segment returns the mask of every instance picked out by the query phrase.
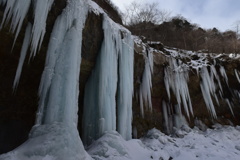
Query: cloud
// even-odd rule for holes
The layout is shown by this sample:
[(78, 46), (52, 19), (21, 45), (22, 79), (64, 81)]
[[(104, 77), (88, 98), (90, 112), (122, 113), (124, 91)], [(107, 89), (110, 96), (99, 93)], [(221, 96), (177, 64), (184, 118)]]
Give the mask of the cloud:
[[(239, 8), (240, 4), (240, 0), (142, 0), (136, 2), (148, 3), (155, 2), (159, 3), (159, 8), (168, 10), (172, 12), (172, 16), (179, 14), (180, 14), (186, 18), (193, 23), (198, 23), (201, 27), (206, 28), (211, 28), (215, 27), (221, 30), (222, 31), (224, 31), (228, 29), (232, 29), (232, 24), (238, 20), (240, 20), (240, 10)], [(116, 4), (122, 11), (125, 5), (129, 5), (133, 0), (112, 0), (112, 2)]]

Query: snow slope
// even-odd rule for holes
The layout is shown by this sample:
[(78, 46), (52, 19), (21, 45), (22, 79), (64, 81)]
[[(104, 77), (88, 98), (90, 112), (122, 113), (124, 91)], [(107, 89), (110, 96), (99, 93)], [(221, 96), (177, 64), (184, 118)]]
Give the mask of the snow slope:
[(168, 159), (178, 160), (239, 160), (240, 154), (240, 127), (224, 126), (219, 125), (215, 125), (213, 129), (207, 129), (206, 131), (202, 131), (197, 128), (191, 129), (186, 126), (182, 126), (181, 130), (177, 130), (174, 136), (168, 136), (155, 129), (150, 130), (147, 135), (139, 140), (135, 139), (126, 141), (116, 132), (108, 132), (102, 137), (98, 140), (93, 143), (87, 150), (87, 151), (94, 159), (99, 160), (130, 160), (128, 159), (137, 160), (170, 160)]

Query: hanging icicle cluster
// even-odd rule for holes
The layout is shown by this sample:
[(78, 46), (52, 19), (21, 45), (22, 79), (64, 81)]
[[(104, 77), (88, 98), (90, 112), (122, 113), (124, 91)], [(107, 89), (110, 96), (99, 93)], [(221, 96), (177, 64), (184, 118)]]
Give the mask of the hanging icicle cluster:
[[(174, 50), (169, 50), (171, 56), (166, 56), (169, 65), (165, 68), (164, 74), (165, 73), (164, 79), (166, 91), (170, 101), (171, 95), (171, 90), (176, 98), (181, 113), (181, 107), (182, 105), (188, 117), (190, 112), (193, 116), (193, 110), (190, 95), (188, 89), (188, 74), (191, 69), (195, 69), (197, 73), (201, 80), (200, 82), (200, 86), (202, 93), (203, 98), (205, 102), (207, 108), (213, 118), (218, 118), (216, 113), (214, 104), (219, 105), (219, 97), (227, 103), (232, 114), (233, 114), (232, 105), (230, 100), (226, 98), (223, 98), (223, 90), (222, 83), (225, 83), (228, 87), (228, 78), (224, 67), (220, 65), (216, 65), (216, 59), (213, 64), (209, 63), (206, 57), (211, 55), (207, 55), (202, 53), (191, 53), (193, 52), (180, 53)], [(181, 59), (187, 59), (191, 59), (191, 62), (183, 63)], [(193, 55), (199, 57), (192, 61), (191, 57)], [(237, 71), (235, 69), (235, 76), (239, 79)], [(167, 105), (164, 101), (163, 110)], [(212, 60), (219, 57), (213, 56), (212, 56)], [(215, 99), (215, 103), (212, 99), (213, 96)], [(218, 72), (216, 68), (219, 68)], [(223, 79), (223, 81), (220, 80)]]
[(154, 49), (143, 43), (141, 39), (138, 37), (134, 37), (135, 44), (139, 46), (142, 48), (141, 53), (139, 53), (143, 55), (145, 63), (144, 69), (141, 80), (138, 80), (141, 82), (138, 91), (134, 91), (136, 92), (136, 98), (139, 99), (141, 115), (144, 117), (144, 107), (148, 107), (146, 108), (150, 110), (151, 113), (152, 109), (152, 102), (151, 98), (152, 84), (152, 77), (154, 65), (154, 61), (153, 60), (154, 58), (153, 53)]
[[(180, 107), (183, 105), (185, 111), (188, 117), (190, 116), (190, 112), (192, 116), (193, 115), (193, 111), (192, 107), (191, 100), (188, 88), (188, 84), (187, 84), (189, 79), (188, 74), (188, 67), (184, 65), (180, 59), (178, 59), (175, 57), (170, 56), (167, 60), (169, 64), (170, 65), (166, 67), (164, 71), (164, 81), (165, 85), (169, 100), (171, 99), (171, 95), (170, 90), (171, 89), (177, 100), (178, 104), (179, 108)], [(180, 111), (182, 110), (180, 109), (179, 109)]]
[(14, 38), (13, 48), (15, 43), (23, 24), (23, 21), (27, 14), (30, 8), (31, 3), (33, 5), (34, 23), (32, 24), (28, 24), (25, 35), (18, 66), (13, 86), (13, 88), (16, 88), (18, 84), (20, 76), (21, 76), (22, 67), (30, 44), (31, 42), (31, 53), (30, 58), (35, 56), (37, 51), (41, 48), (41, 46), (45, 33), (46, 22), (48, 14), (54, 1), (55, 0), (20, 0), (22, 1), (16, 0), (8, 0), (6, 1), (2, 0), (0, 4), (5, 5), (6, 5), (0, 29), (4, 27), (4, 25), (9, 23), (11, 19), (10, 31), (15, 34), (15, 40)]

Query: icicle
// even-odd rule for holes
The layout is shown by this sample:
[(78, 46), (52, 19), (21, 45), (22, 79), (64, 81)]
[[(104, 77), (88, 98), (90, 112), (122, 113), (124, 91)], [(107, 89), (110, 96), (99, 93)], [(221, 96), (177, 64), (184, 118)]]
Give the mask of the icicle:
[(35, 56), (37, 51), (37, 50), (41, 48), (41, 46), (45, 33), (46, 22), (48, 14), (54, 1), (55, 0), (34, 0), (34, 21), (32, 35), (32, 41), (31, 45), (32, 51), (31, 49), (31, 54), (30, 58)]
[(222, 87), (220, 79), (217, 73), (216, 69), (214, 65), (211, 65), (210, 67), (211, 71), (210, 69), (211, 75), (210, 76), (213, 89), (211, 93), (212, 93), (218, 105), (219, 105), (219, 101), (217, 96), (215, 92), (216, 90), (214, 79), (215, 78), (217, 80), (218, 84), (219, 87), (222, 92)]
[(235, 68), (234, 72), (235, 70), (235, 74), (239, 83), (240, 83), (239, 73)]
[(31, 3), (32, 1), (34, 4), (34, 23), (32, 29), (31, 53), (31, 54), (30, 58), (36, 55), (37, 50), (41, 48), (41, 46), (45, 33), (46, 22), (48, 13), (49, 12), (54, 1), (55, 0), (31, 0), (10, 0), (6, 1), (2, 1), (1, 4), (2, 4), (6, 3), (6, 7), (4, 13), (3, 19), (0, 28), (1, 29), (5, 23), (6, 25), (10, 20), (11, 18), (11, 29), (10, 29), (13, 34), (16, 30), (13, 47), (15, 43), (20, 31), (22, 27), (23, 21), (27, 14)]
[(2, 1), (2, 4), (6, 3), (6, 7), (5, 9), (3, 19), (0, 28), (1, 29), (3, 28), (4, 24), (7, 24), (10, 20), (11, 18), (11, 24), (10, 29), (13, 34), (16, 30), (13, 46), (14, 46), (15, 42), (22, 27), (23, 22), (24, 18), (25, 18), (30, 6), (31, 2), (31, 0), (8, 0), (6, 1)]
[(122, 40), (122, 50), (120, 47), (119, 58), (119, 83), (118, 90), (119, 88), (118, 95), (118, 124), (118, 131), (122, 136), (124, 139), (128, 140), (132, 138), (132, 106), (133, 86), (133, 71), (134, 67), (133, 64), (134, 52), (133, 48), (134, 46), (132, 37), (130, 32), (125, 32), (124, 36)]
[(222, 66), (220, 66), (220, 72), (221, 74), (224, 78), (227, 84), (228, 84), (228, 79), (227, 75), (225, 71), (225, 68)]
[(169, 79), (169, 75), (170, 77), (168, 70), (170, 69), (164, 69), (164, 73), (165, 77), (164, 75), (164, 81), (165, 87), (169, 100), (171, 100), (170, 91)]
[(150, 111), (152, 111), (151, 91), (152, 87), (152, 82), (153, 64), (153, 57), (152, 52), (150, 52), (147, 48), (146, 51), (148, 53), (144, 53), (146, 54), (145, 61), (145, 67), (142, 78), (142, 82), (140, 86), (139, 91), (140, 107), (142, 116), (144, 117), (144, 105), (149, 107)]
[(181, 66), (182, 64), (182, 62), (180, 61), (176, 62), (178, 61), (173, 57), (169, 57), (171, 58), (168, 58), (169, 66), (165, 68), (164, 73), (165, 73), (164, 78), (165, 87), (169, 98), (170, 100), (170, 89), (171, 89), (176, 97), (178, 104), (179, 108), (183, 102), (183, 106), (186, 113), (189, 118), (191, 112), (192, 116), (193, 114), (193, 113), (190, 95), (189, 94), (188, 85), (187, 83), (189, 78), (188, 77), (188, 70), (183, 67), (185, 66)]
[(83, 140), (85, 144), (89, 144), (95, 139), (99, 138), (106, 131), (116, 130), (116, 102), (115, 98), (117, 89), (117, 81), (118, 77), (117, 72), (118, 60), (118, 52), (121, 45), (120, 40), (121, 42), (121, 36), (118, 29), (113, 27), (113, 23), (111, 23), (109, 18), (105, 15), (103, 20), (104, 38), (99, 56), (96, 63), (95, 68), (85, 87), (84, 103), (83, 124)]
[(0, 5), (5, 5), (7, 1), (8, 0), (0, 0)]
[(200, 74), (202, 79), (202, 83), (201, 81), (200, 85), (202, 92), (203, 97), (205, 101), (207, 107), (211, 114), (214, 118), (218, 118), (217, 117), (216, 113), (215, 108), (212, 101), (211, 95), (214, 95), (215, 89), (215, 85), (213, 79), (211, 79), (207, 69), (207, 67), (203, 67)]
[(163, 99), (162, 104), (163, 117), (165, 122), (166, 130), (167, 133), (170, 133), (169, 121), (168, 118), (169, 120), (168, 115), (167, 109), (168, 107), (165, 101)]
[(234, 116), (233, 110), (232, 109), (232, 105), (230, 103), (229, 99), (225, 99), (225, 100), (227, 103), (232, 114)]
[(23, 43), (20, 55), (20, 57), (17, 69), (15, 76), (14, 82), (13, 84), (13, 88), (16, 89), (18, 85), (20, 76), (21, 76), (22, 69), (25, 59), (29, 46), (31, 37), (31, 32), (32, 26), (29, 22), (28, 25), (29, 26), (27, 26), (25, 34)]
[(221, 91), (222, 91), (222, 87), (220, 79), (217, 73), (216, 69), (214, 65), (212, 65), (210, 66), (212, 79), (215, 77), (218, 83), (218, 85)]

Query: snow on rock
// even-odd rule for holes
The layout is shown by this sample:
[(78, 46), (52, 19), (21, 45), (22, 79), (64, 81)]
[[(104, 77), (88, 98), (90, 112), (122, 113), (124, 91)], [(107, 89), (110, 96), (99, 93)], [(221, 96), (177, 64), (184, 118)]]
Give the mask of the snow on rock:
[[(62, 123), (52, 123), (54, 124), (46, 125), (36, 126), (32, 128), (31, 133), (30, 131), (29, 139), (19, 147), (13, 151), (6, 154), (0, 155), (0, 160), (84, 160), (91, 159), (84, 149), (76, 128), (67, 126)], [(74, 137), (78, 137), (77, 139)]]
[(155, 129), (150, 130), (147, 135), (139, 140), (133, 139), (126, 142), (120, 135), (115, 132), (109, 132), (99, 139), (92, 144), (87, 150), (87, 151), (94, 159), (99, 160), (109, 160), (113, 159), (120, 160), (130, 160), (128, 159), (137, 160), (167, 160), (171, 159), (178, 160), (184, 160), (188, 159), (195, 160), (226, 160), (224, 159), (238, 160), (240, 155), (239, 142), (240, 144), (240, 131), (239, 127), (235, 127), (227, 126), (216, 125), (214, 129), (208, 129), (204, 132), (199, 130), (198, 128), (190, 129), (183, 128), (177, 131), (185, 134), (182, 138), (178, 138), (174, 136), (168, 136)]

